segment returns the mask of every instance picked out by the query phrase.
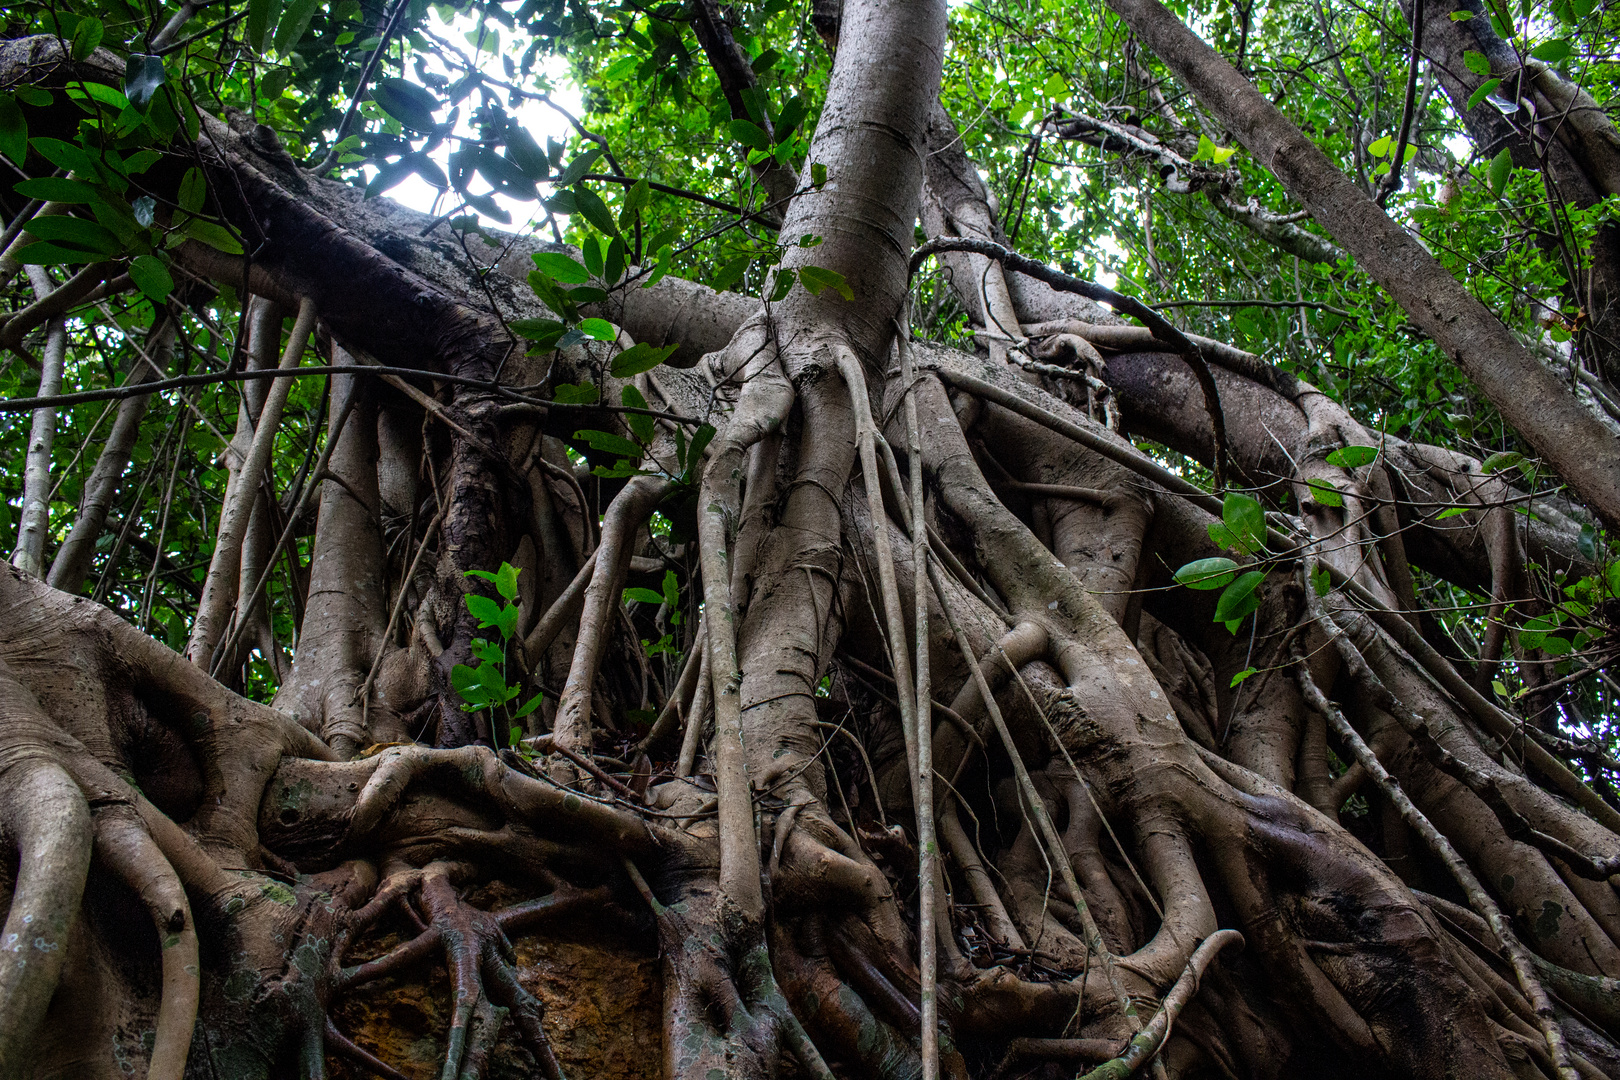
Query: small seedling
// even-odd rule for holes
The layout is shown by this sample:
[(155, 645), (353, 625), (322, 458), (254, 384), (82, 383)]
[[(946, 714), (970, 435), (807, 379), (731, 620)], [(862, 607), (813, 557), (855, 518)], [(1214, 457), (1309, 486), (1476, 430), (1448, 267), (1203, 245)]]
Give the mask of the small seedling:
[(461, 698), (463, 710), (474, 713), (489, 709), (491, 731), (509, 731), (511, 745), (517, 745), (522, 735), (521, 726), (516, 723), (535, 711), (544, 697), (539, 693), (514, 709), (512, 703), (522, 692), (521, 683), (507, 681), (507, 665), (510, 643), (516, 632), (519, 610), (516, 604), (518, 568), (503, 562), (497, 572), (470, 570), (465, 574), (492, 582), (505, 604), (500, 604), (486, 596), (470, 593), (465, 596), (466, 609), (478, 620), (480, 629), (495, 629), (501, 637), (499, 642), (484, 638), (474, 638), (471, 644), (473, 655), (479, 662), (477, 667), (458, 663), (451, 670), (452, 687)]

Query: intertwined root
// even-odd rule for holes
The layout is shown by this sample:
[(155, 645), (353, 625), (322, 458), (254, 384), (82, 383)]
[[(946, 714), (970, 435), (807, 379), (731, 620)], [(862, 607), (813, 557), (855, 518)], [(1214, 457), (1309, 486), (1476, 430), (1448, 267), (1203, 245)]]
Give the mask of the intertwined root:
[(453, 1005), (444, 1072), (445, 1078), (483, 1076), (491, 1050), (510, 1019), (546, 1080), (561, 1080), (562, 1071), (544, 1030), (542, 1003), (519, 982), (516, 970), (516, 957), (506, 931), (605, 899), (604, 890), (579, 890), (559, 883), (551, 895), (495, 913), (485, 912), (463, 901), (456, 884), (471, 868), (437, 860), (424, 867), (395, 870), (386, 877), (371, 901), (353, 916), (357, 930), (371, 925), (395, 908), (417, 927), (418, 935), (380, 957), (342, 970), (337, 988), (353, 990), (441, 952), (451, 976)]

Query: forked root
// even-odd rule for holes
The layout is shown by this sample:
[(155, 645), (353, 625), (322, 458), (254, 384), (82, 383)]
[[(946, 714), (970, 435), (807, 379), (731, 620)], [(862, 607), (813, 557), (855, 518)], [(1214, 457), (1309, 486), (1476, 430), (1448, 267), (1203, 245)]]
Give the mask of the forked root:
[[(396, 904), (415, 917), (414, 900), (423, 911), (415, 920), (426, 924), (420, 935), (380, 958), (342, 971), (338, 983), (345, 988), (356, 988), (442, 950), (449, 970), (452, 989), (452, 1016), (443, 1075), (447, 1078), (478, 1078), (484, 1076), (490, 1054), (507, 1020), (511, 1020), (546, 1080), (562, 1080), (563, 1072), (544, 1029), (542, 1003), (520, 983), (516, 973), (516, 956), (499, 914), (482, 911), (461, 899), (453, 877), (462, 870), (456, 863), (434, 862), (423, 868), (398, 871), (384, 882), (373, 901), (357, 913), (357, 918), (374, 919)], [(504, 922), (514, 925), (571, 908), (599, 894), (573, 891), (549, 905), (536, 902), (514, 910)], [(374, 1058), (339, 1034), (339, 1050), (351, 1057), (362, 1053), (362, 1063), (375, 1070)], [(390, 1069), (382, 1075), (399, 1075)]]

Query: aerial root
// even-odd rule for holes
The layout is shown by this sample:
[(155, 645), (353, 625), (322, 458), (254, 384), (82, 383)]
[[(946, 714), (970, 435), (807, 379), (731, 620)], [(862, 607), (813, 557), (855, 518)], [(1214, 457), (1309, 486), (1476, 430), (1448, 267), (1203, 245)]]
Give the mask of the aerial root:
[[(517, 959), (506, 931), (605, 899), (604, 889), (580, 890), (561, 883), (553, 894), (497, 913), (485, 912), (463, 901), (452, 878), (459, 868), (453, 863), (434, 862), (423, 868), (408, 868), (389, 875), (371, 902), (355, 914), (357, 923), (375, 922), (390, 907), (397, 906), (422, 926), (417, 936), (377, 959), (340, 971), (338, 988), (351, 989), (394, 973), (442, 949), (450, 973), (452, 988), (452, 1017), (443, 1076), (447, 1080), (482, 1077), (503, 1024), (510, 1018), (546, 1080), (562, 1080), (562, 1070), (543, 1028), (543, 1004), (520, 983), (515, 970)], [(376, 1069), (382, 1063), (332, 1029), (339, 1051), (390, 1078), (398, 1073)], [(426, 918), (417, 916), (412, 900), (418, 901)]]
[[(1296, 676), (1308, 704), (1326, 716), (1329, 724), (1410, 827), (1419, 834), (1438, 858), (1442, 861), (1467, 896), (1471, 906), (1483, 917), (1513, 970), (1520, 989), (1532, 1007), (1558, 1080), (1579, 1080), (1579, 1072), (1574, 1065), (1551, 1002), (1534, 969), (1530, 953), (1513, 932), (1507, 918), (1449, 840), (1415, 806), (1352, 725), (1316, 685), (1296, 648)], [(1324, 631), (1333, 639), (1342, 631), (1323, 614), (1312, 590), (1307, 588), (1307, 600)]]
[(142, 899), (155, 924), (161, 952), (162, 990), (148, 1070), (149, 1080), (182, 1080), (192, 1039), (200, 1000), (200, 961), (198, 937), (186, 894), (177, 874), (132, 810), (124, 807), (109, 807), (95, 814), (95, 855)]
[(58, 763), (30, 753), (30, 748), (9, 747), (0, 761), (0, 818), (15, 842), (19, 859), (16, 883), (0, 944), (0, 1075), (12, 1075), (27, 1061), (31, 1042), (57, 987), (64, 962), (69, 933), (78, 913), (90, 865), (92, 832), (89, 807), (78, 786)]

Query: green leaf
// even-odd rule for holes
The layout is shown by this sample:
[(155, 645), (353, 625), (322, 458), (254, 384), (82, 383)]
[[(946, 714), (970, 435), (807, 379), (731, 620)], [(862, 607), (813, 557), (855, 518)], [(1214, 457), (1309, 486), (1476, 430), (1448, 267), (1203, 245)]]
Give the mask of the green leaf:
[(617, 329), (609, 322), (599, 318), (588, 318), (579, 323), (579, 329), (586, 337), (599, 341), (614, 341), (617, 337)]
[(1562, 636), (1549, 636), (1542, 641), (1539, 647), (1547, 656), (1566, 656), (1573, 652), (1575, 648), (1574, 644), (1567, 638)]
[(228, 231), (219, 225), (199, 218), (192, 218), (187, 222), (184, 232), (189, 237), (217, 249), (233, 255), (243, 254), (243, 248), (239, 241)]
[(1577, 541), (1577, 548), (1580, 554), (1589, 561), (1597, 560), (1596, 532), (1593, 526), (1589, 523), (1583, 525)]
[(1056, 99), (1066, 97), (1069, 90), (1067, 80), (1060, 74), (1055, 73), (1050, 75), (1041, 88), (1047, 97)]
[(773, 288), (768, 298), (769, 302), (776, 303), (786, 298), (796, 280), (796, 275), (792, 269), (782, 268), (776, 271)]
[(623, 275), (627, 259), (628, 251), (622, 235), (614, 237), (607, 250), (604, 260), (604, 268), (603, 281), (610, 285), (616, 284)]
[(492, 599), (477, 593), (467, 593), (464, 598), (466, 608), (473, 617), (478, 620), (481, 627), (493, 627), (499, 625), (501, 606)]
[[(258, 82), (257, 90), (260, 99), (272, 102), (279, 100), (296, 73), (291, 68), (281, 67), (268, 72)], [(353, 146), (339, 149), (340, 155), (347, 153)], [(355, 137), (351, 136), (343, 140), (346, 142)], [(357, 138), (353, 145), (358, 145)]]
[(1484, 83), (1471, 94), (1467, 101), (1467, 109), (1473, 109), (1479, 105), (1500, 86), (1502, 80), (1498, 78), (1491, 78)]
[(1369, 145), (1367, 149), (1369, 153), (1376, 157), (1382, 158), (1390, 153), (1393, 147), (1393, 139), (1386, 135), (1376, 140)]
[(745, 254), (734, 257), (721, 266), (709, 283), (710, 287), (717, 291), (724, 291), (741, 279), (752, 261), (752, 257)]
[[(512, 713), (514, 719), (521, 719), (533, 713), (543, 701), (544, 693), (537, 693)], [(513, 732), (519, 732), (521, 737), (520, 728), (513, 727)], [(518, 742), (518, 737), (514, 737), (513, 743)]]
[(59, 245), (86, 250), (103, 255), (114, 255), (122, 250), (123, 245), (111, 231), (98, 223), (66, 215), (35, 216), (24, 229), (28, 234), (40, 240), (50, 241)]
[(643, 452), (641, 446), (621, 436), (597, 430), (588, 429), (575, 432), (575, 439), (585, 442), (593, 448), (627, 458), (639, 458)]
[(555, 182), (557, 188), (570, 188), (589, 172), (597, 159), (601, 157), (603, 152), (601, 148), (596, 147), (587, 150), (578, 156), (564, 169)]
[(556, 320), (546, 319), (521, 319), (513, 320), (507, 324), (512, 331), (527, 340), (553, 342), (560, 337), (564, 329), (564, 324)]
[(697, 475), (704, 463), (704, 452), (716, 433), (716, 429), (711, 425), (703, 423), (692, 436), (691, 442), (684, 459), (684, 471), (682, 477), (683, 482), (690, 483)]
[(602, 245), (598, 242), (600, 238), (594, 237), (587, 237), (582, 244), (582, 255), (585, 261), (585, 265), (592, 276), (600, 278), (605, 274), (605, 265)]
[(19, 182), (14, 187), (15, 192), (27, 198), (64, 203), (83, 204), (90, 203), (98, 197), (96, 191), (90, 184), (64, 177), (40, 177)]
[(507, 563), (503, 562), (497, 574), (495, 583), (498, 593), (509, 602), (515, 600), (518, 595), (518, 583), (519, 569)]
[(802, 96), (796, 96), (785, 104), (774, 125), (774, 132), (778, 144), (784, 144), (789, 140), (808, 114), (808, 106)]
[(769, 151), (773, 144), (771, 138), (760, 126), (746, 119), (733, 119), (728, 123), (727, 132), (733, 140), (753, 149)]
[(1320, 597), (1328, 595), (1332, 587), (1332, 577), (1326, 566), (1318, 564), (1312, 572), (1311, 579), (1313, 589), (1316, 595)]
[(1344, 503), (1343, 497), (1336, 487), (1324, 480), (1316, 479), (1309, 479), (1307, 484), (1312, 497), (1318, 504), (1329, 507), (1342, 507)]
[(1464, 51), (1464, 65), (1473, 73), (1482, 76), (1488, 76), (1491, 72), (1489, 60), (1482, 53), (1475, 51)]
[(1557, 631), (1563, 618), (1556, 612), (1549, 615), (1538, 616), (1527, 620), (1521, 627), (1518, 634), (1519, 645), (1526, 649), (1542, 648), (1549, 635)]
[[(507, 603), (498, 613), (495, 625), (505, 640), (509, 640), (513, 637), (520, 614), (520, 610), (515, 604)], [(514, 688), (504, 696), (509, 699), (515, 695), (516, 690)]]
[(1572, 53), (1572, 47), (1567, 39), (1554, 39), (1542, 43), (1531, 50), (1530, 55), (1534, 58), (1549, 64), (1556, 64), (1567, 58)]
[(1222, 511), (1223, 521), (1241, 546), (1252, 552), (1262, 551), (1265, 547), (1266, 528), (1263, 508), (1257, 499), (1239, 492), (1230, 492), (1224, 497)]
[(1222, 522), (1211, 522), (1206, 526), (1206, 530), (1211, 540), (1221, 549), (1234, 551), (1242, 553), (1248, 553), (1248, 549), (1228, 527)]
[(619, 210), (619, 228), (629, 228), (635, 220), (635, 215), (640, 214), (649, 202), (653, 201), (653, 189), (646, 181), (646, 175), (631, 185), (624, 197), (624, 209)]
[(811, 165), (811, 171), (812, 185), (818, 189), (827, 182), (828, 176), (828, 172), (827, 167), (823, 164), (818, 162)]
[(74, 60), (86, 60), (100, 44), (104, 35), (104, 26), (100, 19), (86, 16), (80, 20), (73, 32), (71, 43), (70, 54)]
[(85, 176), (95, 176), (98, 172), (96, 165), (82, 147), (58, 139), (42, 137), (35, 137), (30, 142), (30, 147), (59, 168)]
[(1258, 672), (1257, 668), (1249, 667), (1235, 674), (1230, 681), (1229, 687), (1234, 688)]
[(492, 696), (483, 684), (478, 670), (466, 665), (457, 664), (453, 666), (451, 674), (451, 686), (467, 704), (475, 709), (485, 706), (492, 700)]
[[(655, 429), (655, 418), (644, 413), (626, 413), (623, 420), (638, 440), (644, 444), (650, 444), (653, 438)], [(621, 403), (627, 407), (645, 409), (650, 407), (639, 389), (633, 385), (626, 385), (621, 392)]]
[(811, 294), (818, 297), (827, 289), (832, 289), (847, 301), (853, 301), (854, 293), (841, 273), (828, 269), (811, 266), (799, 268), (799, 280)]
[(1374, 446), (1351, 445), (1334, 450), (1326, 456), (1327, 463), (1341, 468), (1352, 468), (1364, 466), (1376, 460), (1378, 452)]
[(602, 78), (608, 82), (618, 82), (630, 76), (639, 66), (642, 61), (641, 57), (634, 55), (630, 55), (619, 58), (602, 71)]
[(644, 251), (656, 252), (678, 239), (681, 231), (680, 226), (676, 224), (663, 229), (645, 242)]
[(247, 30), (248, 41), (255, 50), (262, 50), (280, 12), (281, 0), (250, 0), (248, 7)]
[(1451, 20), (1455, 22), (1466, 21), (1474, 18), (1475, 13), (1471, 11), (1453, 11), (1449, 16)]
[(576, 185), (573, 190), (577, 210), (591, 224), (605, 234), (612, 236), (617, 234), (618, 228), (611, 213), (601, 198), (583, 185)]
[(1232, 582), (1236, 575), (1237, 563), (1226, 557), (1214, 557), (1189, 562), (1178, 569), (1174, 575), (1174, 580), (1178, 583), (1197, 590), (1212, 590), (1224, 587)]
[(291, 52), (305, 34), (314, 15), (320, 6), (321, 0), (291, 0), (280, 19), (274, 37), (274, 48), (276, 52), (285, 55)]
[(41, 241), (26, 245), (15, 252), (15, 256), (22, 265), (82, 264), (100, 261), (103, 256), (95, 252), (66, 247), (47, 241)]
[(406, 127), (422, 133), (432, 132), (437, 126), (433, 113), (442, 106), (436, 96), (428, 90), (405, 79), (397, 77), (380, 79), (370, 92), (371, 98), (383, 111)]
[(599, 389), (592, 383), (570, 384), (560, 384), (555, 388), (553, 398), (556, 402), (564, 404), (592, 404), (599, 400)]
[(123, 90), (132, 107), (141, 112), (146, 111), (154, 95), (167, 81), (162, 57), (131, 52), (127, 59)]
[(665, 601), (661, 593), (644, 587), (626, 588), (623, 594), (625, 603), (637, 602), (655, 604), (661, 604)]
[(550, 173), (549, 159), (535, 139), (524, 129), (514, 124), (508, 128), (506, 135), (507, 150), (506, 159), (515, 166), (531, 181), (544, 180)]
[(765, 49), (753, 61), (751, 65), (753, 71), (757, 74), (763, 74), (771, 68), (781, 59), (781, 54), (775, 49)]
[(1229, 622), (1242, 619), (1257, 609), (1260, 603), (1257, 591), (1265, 576), (1265, 571), (1254, 570), (1245, 573), (1227, 586), (1217, 602), (1214, 618), (1216, 622)]
[(1481, 473), (1490, 474), (1520, 466), (1525, 459), (1523, 455), (1512, 451), (1505, 451), (1491, 454), (1481, 464)]
[(20, 107), (10, 95), (0, 94), (0, 153), (19, 166), (23, 163), (26, 157), (28, 146), (27, 124)]
[(610, 367), (610, 373), (617, 378), (626, 378), (652, 369), (666, 361), (678, 348), (678, 344), (672, 344), (661, 347), (653, 347), (644, 342), (638, 342), (630, 348), (622, 351), (613, 358)]
[(1441, 520), (1466, 514), (1470, 508), (1458, 506), (1446, 508), (1437, 515), (1436, 520)]
[(1488, 179), (1490, 190), (1494, 196), (1501, 197), (1513, 169), (1511, 151), (1507, 148), (1503, 148), (1491, 161), (1488, 168)]
[(474, 638), (471, 643), (471, 651), (475, 657), (486, 663), (501, 664), (505, 658), (503, 647), (483, 638)]
[(155, 256), (147, 254), (135, 257), (130, 264), (129, 273), (132, 281), (140, 291), (156, 304), (162, 304), (167, 298), (174, 288), (174, 281), (166, 266)]
[(566, 290), (559, 289), (554, 281), (539, 270), (529, 272), (527, 279), (530, 286), (537, 298), (565, 320), (572, 321), (578, 318), (577, 309)]
[(569, 284), (582, 284), (588, 281), (590, 276), (586, 268), (567, 254), (543, 252), (534, 254), (530, 257), (539, 271), (558, 282)]
[(182, 210), (194, 214), (202, 211), (206, 198), (206, 182), (202, 173), (197, 167), (190, 167), (183, 176), (177, 191), (177, 202)]
[(665, 601), (673, 608), (677, 606), (679, 597), (679, 581), (673, 569), (671, 569), (666, 571), (662, 584), (663, 596)]

